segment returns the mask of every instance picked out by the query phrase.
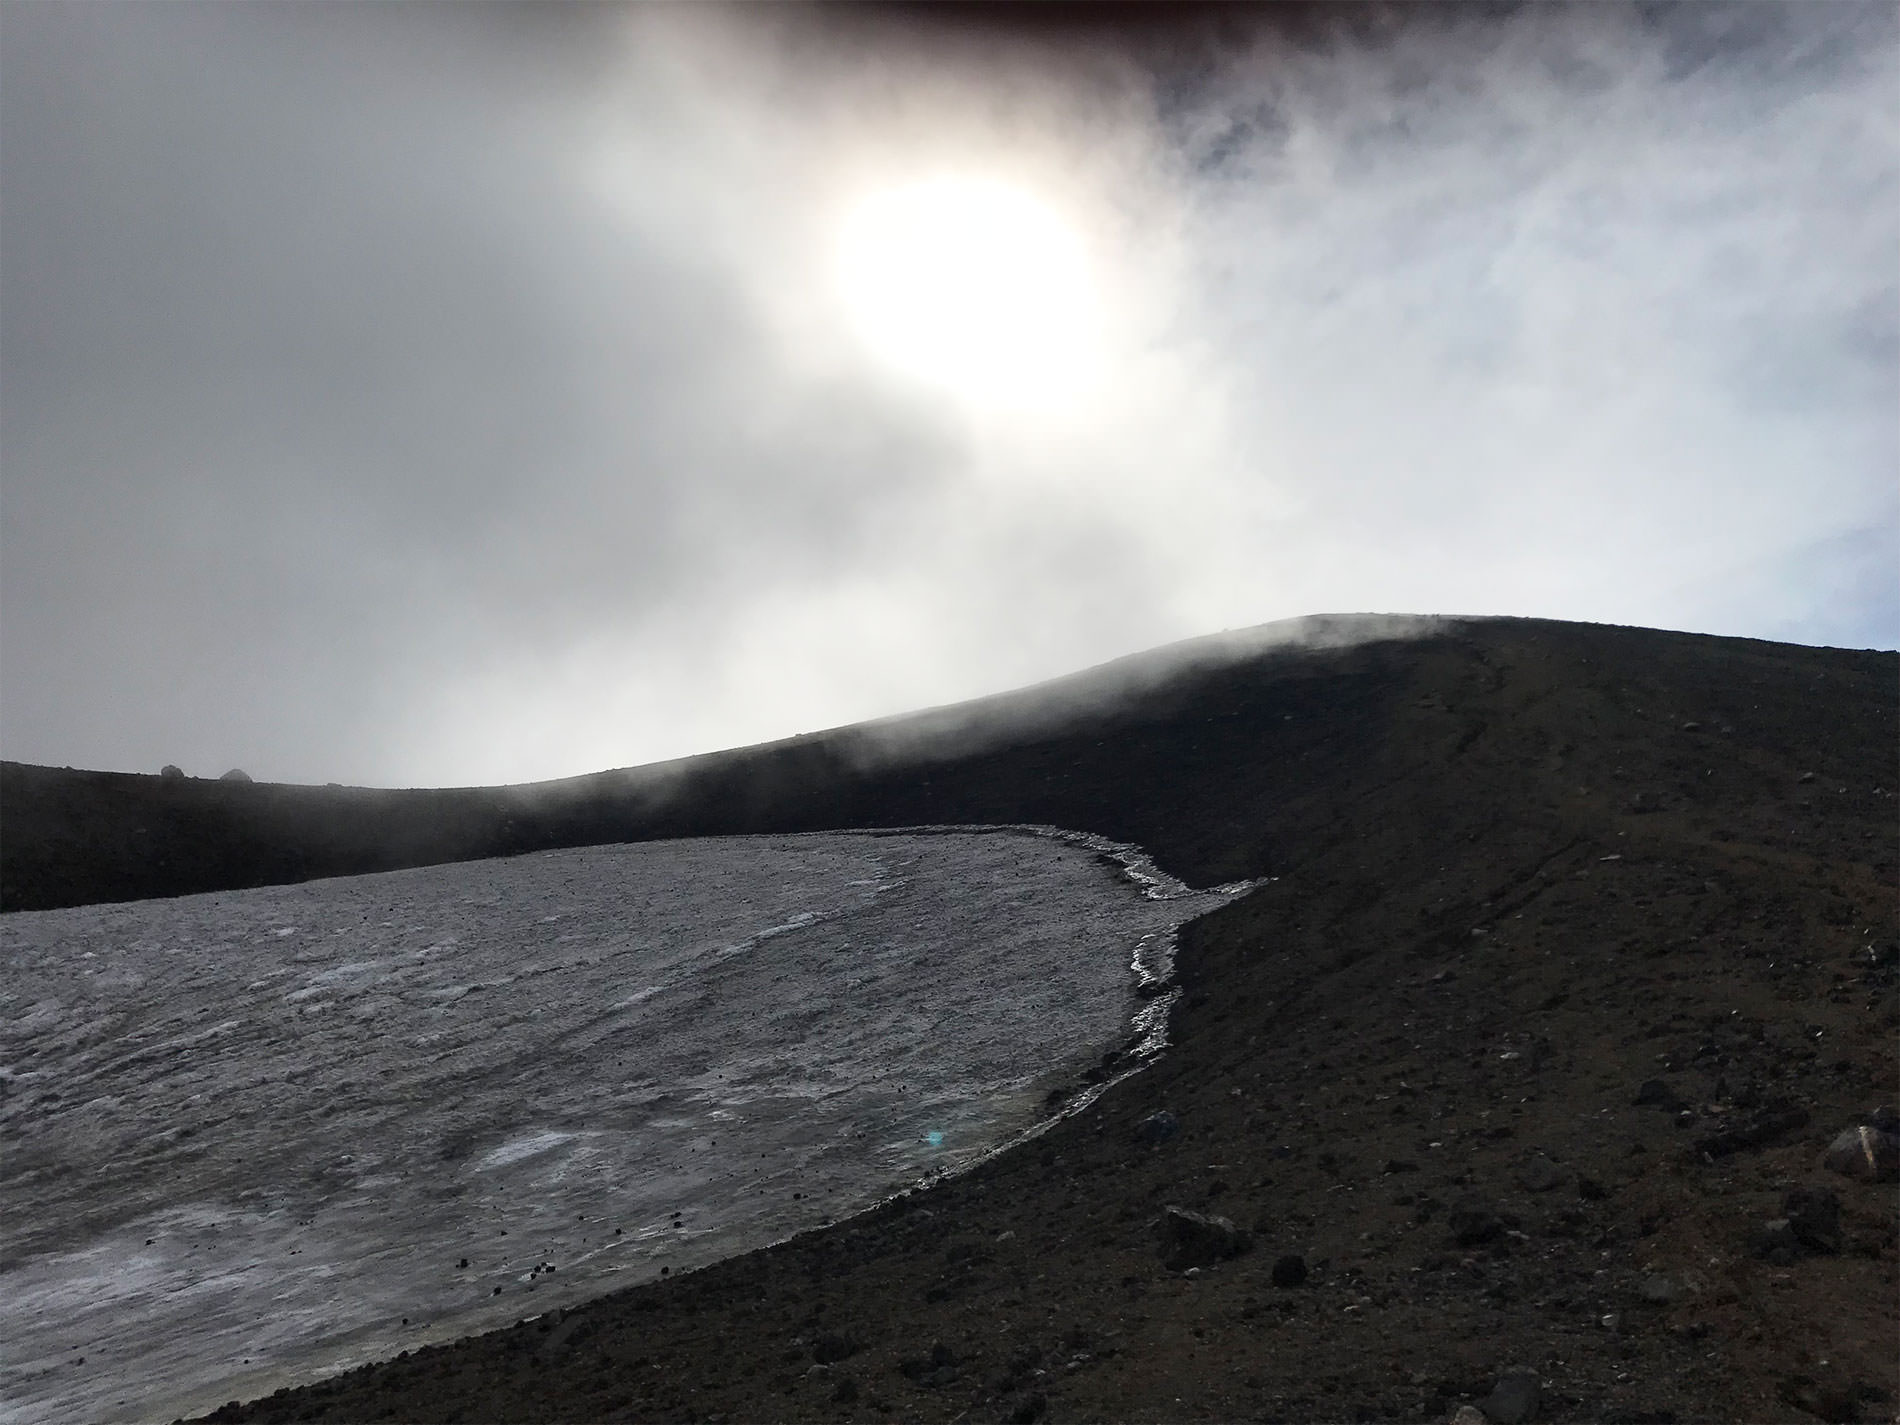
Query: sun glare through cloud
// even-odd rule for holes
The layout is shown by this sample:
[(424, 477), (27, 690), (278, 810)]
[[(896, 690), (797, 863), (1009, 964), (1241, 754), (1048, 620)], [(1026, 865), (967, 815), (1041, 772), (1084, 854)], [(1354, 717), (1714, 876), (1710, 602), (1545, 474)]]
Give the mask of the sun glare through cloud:
[(976, 405), (1033, 408), (1085, 388), (1098, 363), (1099, 309), (1087, 253), (1078, 233), (1049, 205), (1022, 188), (993, 179), (945, 176), (891, 186), (858, 199), (840, 224), (835, 255), (836, 282), (854, 329), (869, 349), (900, 371)]
[(1102, 44), (897, 6), (15, 6), (4, 9), (4, 176), (0, 750), (23, 761), (141, 770), (243, 766), (261, 779), (426, 784), (530, 780), (713, 750), (1014, 688), (1169, 641), (1324, 611), (1515, 614), (1861, 646), (1900, 638), (1897, 246), (1900, 242), (1900, 22), (1888, 4), (1350, 7), (1296, 24), (1305, 7), (1263, 7)]

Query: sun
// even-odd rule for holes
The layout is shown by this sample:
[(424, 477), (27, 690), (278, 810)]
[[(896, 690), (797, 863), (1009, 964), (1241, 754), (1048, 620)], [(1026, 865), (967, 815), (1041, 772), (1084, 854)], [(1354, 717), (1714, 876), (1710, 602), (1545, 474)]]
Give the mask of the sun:
[(875, 191), (847, 209), (836, 250), (838, 288), (856, 333), (871, 351), (906, 375), (982, 406), (1031, 407), (1054, 404), (1084, 387), (1097, 356), (1098, 304), (1085, 245), (1056, 209), (1027, 190), (996, 180), (942, 176)]

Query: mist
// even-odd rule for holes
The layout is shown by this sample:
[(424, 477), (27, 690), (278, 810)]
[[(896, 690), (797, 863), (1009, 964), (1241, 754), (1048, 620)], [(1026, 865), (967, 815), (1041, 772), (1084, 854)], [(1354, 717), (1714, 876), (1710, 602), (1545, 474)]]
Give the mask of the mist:
[[(1290, 27), (1199, 18), (1143, 35), (930, 22), (900, 10), (12, 5), (0, 19), (0, 752), (22, 761), (311, 781), (457, 785), (560, 776), (787, 736), (1029, 684), (1165, 642), (1327, 611), (1551, 616), (1860, 647), (1899, 643), (1900, 180), (1899, 22), (1888, 5), (1364, 10)], [(942, 175), (1013, 185), (1078, 235), (1093, 323), (1046, 399), (922, 378), (869, 347), (845, 314), (836, 278), (839, 224), (863, 195)]]

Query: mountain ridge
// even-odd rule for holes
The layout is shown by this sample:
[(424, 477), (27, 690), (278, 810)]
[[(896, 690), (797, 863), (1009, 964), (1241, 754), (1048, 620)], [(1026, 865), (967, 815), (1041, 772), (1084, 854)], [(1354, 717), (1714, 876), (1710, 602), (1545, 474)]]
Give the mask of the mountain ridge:
[[(1190, 884), (1274, 878), (1182, 929), (1167, 1052), (1028, 1144), (837, 1226), (562, 1313), (470, 1338), (216, 1412), (218, 1420), (974, 1420), (1222, 1419), (1443, 1421), (1463, 1402), (1545, 1421), (1888, 1420), (1900, 1393), (1900, 1229), (1891, 1188), (1823, 1166), (1829, 1145), (1899, 1099), (1900, 655), (1515, 619), (1460, 622), (1417, 638), (1268, 653), (1188, 671), (1093, 718), (954, 756), (864, 767), (821, 738), (710, 759), (651, 801), (591, 789), (516, 819), (509, 850), (605, 832), (660, 836), (857, 826), (1035, 822), (1131, 841)], [(256, 819), (180, 823), (198, 874), (270, 871), (298, 849), (342, 856), (483, 844), (515, 809), (419, 794), (407, 843), (367, 811), (323, 837), (271, 802), (273, 789), (199, 783)], [(1182, 1212), (1225, 1218), (1247, 1234), (1190, 1267), (1181, 1255)], [(150, 873), (128, 831), (91, 852), (93, 884)], [(15, 875), (15, 801), (8, 790), (7, 876)], [(247, 824), (271, 855), (242, 860)], [(95, 824), (129, 825), (124, 803)]]

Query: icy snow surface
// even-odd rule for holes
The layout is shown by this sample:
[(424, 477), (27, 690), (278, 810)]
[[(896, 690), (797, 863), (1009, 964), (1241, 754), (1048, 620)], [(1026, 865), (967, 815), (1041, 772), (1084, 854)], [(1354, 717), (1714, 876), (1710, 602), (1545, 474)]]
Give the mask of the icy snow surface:
[(1178, 925), (1225, 897), (1186, 891), (1135, 860), (1126, 875), (1082, 837), (993, 831), (720, 839), (591, 848), (232, 893), (4, 916), (0, 941), (0, 1422), (168, 1419), (419, 1345), (472, 1333), (777, 1240), (844, 1215), (928, 1173), (964, 1165), (1038, 1119), (1045, 1088), (1128, 1039), (1138, 1006), (1131, 989)]

